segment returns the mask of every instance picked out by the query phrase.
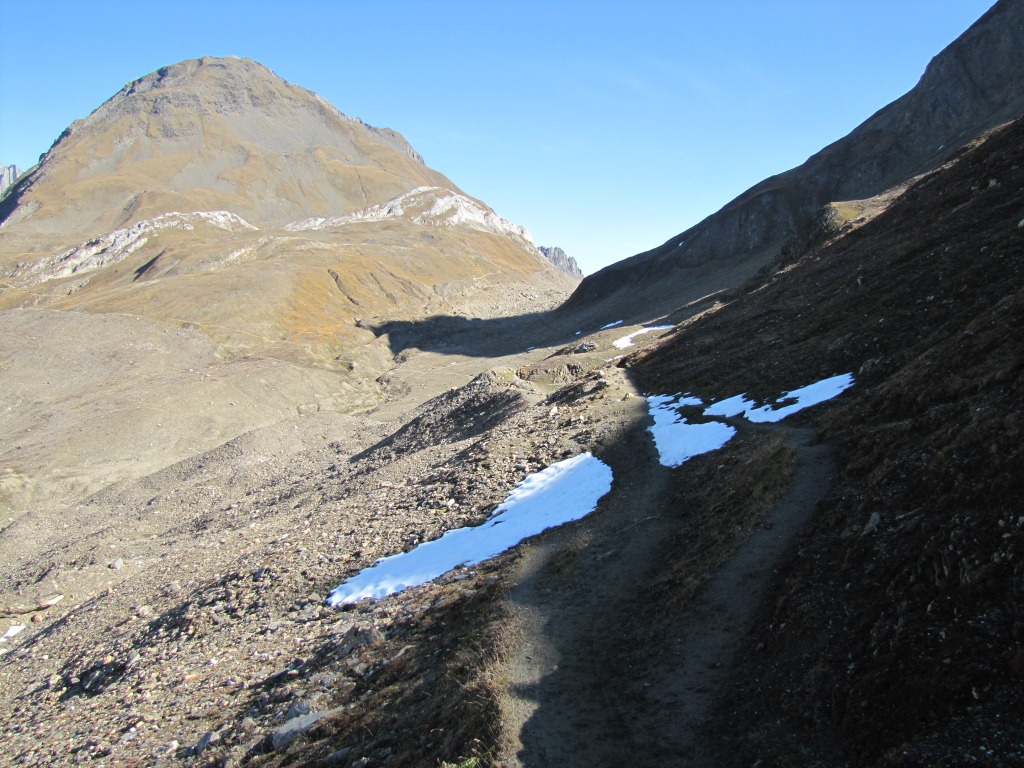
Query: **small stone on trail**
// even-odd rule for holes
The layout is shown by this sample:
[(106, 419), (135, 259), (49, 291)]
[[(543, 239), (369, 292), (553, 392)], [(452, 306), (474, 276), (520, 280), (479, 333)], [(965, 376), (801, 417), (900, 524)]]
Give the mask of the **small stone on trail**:
[(113, 570), (118, 571), (122, 569), (124, 565), (123, 558), (117, 558), (109, 564), (109, 568)]

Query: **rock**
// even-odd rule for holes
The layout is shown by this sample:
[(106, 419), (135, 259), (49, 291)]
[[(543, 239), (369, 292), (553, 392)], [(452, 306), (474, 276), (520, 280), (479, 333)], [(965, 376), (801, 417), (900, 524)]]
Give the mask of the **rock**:
[(113, 570), (118, 571), (122, 569), (124, 565), (123, 558), (117, 558), (109, 564), (109, 568)]
[(288, 721), (301, 716), (312, 713), (312, 708), (305, 701), (299, 701), (292, 705), (286, 713), (284, 719)]
[(880, 523), (881, 519), (878, 512), (872, 512), (868, 521), (860, 533), (861, 537), (865, 536), (874, 531)]
[(200, 754), (212, 744), (219, 742), (221, 738), (219, 733), (216, 731), (208, 731), (200, 738), (195, 748), (195, 754)]
[(384, 636), (380, 631), (373, 627), (363, 627), (353, 622), (343, 621), (333, 626), (328, 635), (338, 638), (338, 653), (342, 656), (347, 656), (358, 648), (380, 641)]
[(0, 196), (2, 196), (9, 188), (15, 184), (20, 174), (19, 168), (14, 164), (9, 166), (0, 166)]
[(320, 712), (311, 712), (291, 719), (274, 731), (271, 739), (274, 749), (279, 752), (285, 750), (296, 738), (312, 729), (322, 718), (330, 716), (340, 711), (339, 708)]
[(156, 757), (167, 757), (172, 756), (176, 752), (180, 745), (177, 740), (171, 740), (171, 741), (155, 750)]
[(555, 247), (539, 246), (538, 249), (550, 263), (560, 271), (573, 277), (582, 278), (583, 274), (574, 258), (569, 256), (559, 247)]
[(324, 763), (329, 764), (339, 763), (348, 758), (352, 751), (351, 748), (342, 748), (331, 753), (324, 758)]

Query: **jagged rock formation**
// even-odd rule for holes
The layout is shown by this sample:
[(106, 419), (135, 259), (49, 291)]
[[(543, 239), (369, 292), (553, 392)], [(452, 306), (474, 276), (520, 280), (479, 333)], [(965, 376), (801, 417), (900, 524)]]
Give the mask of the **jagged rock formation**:
[(3, 196), (10, 187), (12, 187), (20, 175), (20, 171), (16, 165), (0, 166), (0, 196)]
[(1024, 112), (1024, 4), (1016, 0), (1000, 0), (974, 25), (931, 61), (916, 88), (875, 114), (847, 136), (822, 150), (797, 168), (759, 183), (716, 213), (658, 247), (612, 265), (586, 278), (569, 301), (577, 307), (626, 291), (634, 303), (639, 293), (670, 304), (686, 288), (689, 269), (717, 261), (729, 262), (740, 277), (749, 275), (765, 262), (778, 255), (790, 240), (806, 230), (821, 207), (833, 202), (870, 198), (916, 175), (939, 166), (972, 139)]
[(560, 247), (554, 247), (540, 246), (539, 249), (544, 256), (558, 269), (568, 275), (581, 279), (583, 278), (583, 274), (576, 261), (573, 257), (568, 256)]

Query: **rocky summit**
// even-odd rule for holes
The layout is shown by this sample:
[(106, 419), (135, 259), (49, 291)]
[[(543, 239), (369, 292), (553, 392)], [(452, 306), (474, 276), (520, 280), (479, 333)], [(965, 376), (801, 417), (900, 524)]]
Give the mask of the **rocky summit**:
[[(1017, 70), (1022, 2), (1003, 0), (931, 64), (919, 87), (792, 172), (762, 183), (674, 242), (575, 284), (558, 249), (536, 249), (528, 233), (428, 169), (396, 133), (371, 129), (243, 59), (186, 61), (131, 84), (75, 127), (0, 200), (0, 398), (0, 696), (6, 738), (1, 761), (14, 765), (295, 766), (827, 766), (1024, 765), (1024, 518), (1021, 514), (1024, 273), (1024, 81)], [(562, 511), (593, 495), (593, 511), (477, 562), (475, 556), (429, 582), (387, 570), (470, 535), (519, 524), (513, 510)], [(275, 187), (212, 181), (199, 126), (206, 120), (217, 147), (246, 146), (256, 177), (283, 175)], [(279, 218), (269, 200), (289, 189), (289, 153), (308, 140), (344, 166), (332, 180), (288, 192)], [(141, 199), (138, 206), (60, 199), (58, 181), (93, 183), (106, 201)], [(377, 599), (332, 600), (343, 581), (381, 573)], [(180, 169), (130, 194), (119, 186), (153, 161)], [(576, 466), (596, 467), (610, 485), (563, 484)], [(360, 188), (366, 155), (392, 170)]]

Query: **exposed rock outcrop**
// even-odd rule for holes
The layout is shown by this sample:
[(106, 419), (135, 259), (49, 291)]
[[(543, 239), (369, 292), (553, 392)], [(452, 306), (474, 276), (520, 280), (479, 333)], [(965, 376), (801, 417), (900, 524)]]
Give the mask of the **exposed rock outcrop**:
[(17, 179), (20, 175), (20, 171), (16, 165), (0, 166), (0, 196), (2, 196), (9, 188), (13, 186)]
[(583, 279), (583, 274), (576, 261), (573, 257), (569, 256), (559, 247), (538, 246), (541, 253), (558, 269), (566, 274), (579, 279)]

